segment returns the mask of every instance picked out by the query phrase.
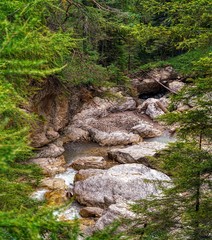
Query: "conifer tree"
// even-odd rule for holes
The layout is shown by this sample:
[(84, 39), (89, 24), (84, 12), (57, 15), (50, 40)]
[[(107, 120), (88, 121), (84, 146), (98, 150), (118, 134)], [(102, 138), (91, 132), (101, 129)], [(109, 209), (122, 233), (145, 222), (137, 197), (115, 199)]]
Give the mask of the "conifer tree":
[(202, 59), (195, 63), (193, 70), (197, 77), (183, 90), (172, 99), (174, 104), (182, 103), (191, 106), (188, 110), (182, 112), (174, 111), (160, 118), (170, 124), (174, 123), (179, 125), (177, 133), (178, 141), (171, 144), (169, 148), (165, 150), (159, 159), (160, 168), (172, 177), (174, 186), (164, 191), (164, 196), (144, 201), (134, 206), (134, 210), (139, 213), (144, 214), (145, 218), (139, 218), (135, 225), (137, 226), (145, 223), (145, 228), (136, 227), (131, 231), (136, 235), (135, 239), (171, 239), (185, 239), (196, 240), (209, 239), (211, 236), (211, 209), (212, 205), (210, 192), (211, 188), (212, 157), (211, 152), (212, 126), (212, 120), (211, 95), (212, 87), (210, 61), (209, 59)]

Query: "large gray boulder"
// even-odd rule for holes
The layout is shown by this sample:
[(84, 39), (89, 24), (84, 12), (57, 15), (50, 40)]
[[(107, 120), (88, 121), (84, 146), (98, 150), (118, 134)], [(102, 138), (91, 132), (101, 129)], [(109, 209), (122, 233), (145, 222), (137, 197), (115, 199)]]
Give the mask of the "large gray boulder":
[(99, 98), (100, 97), (96, 97), (89, 103), (85, 103), (82, 108), (80, 112), (73, 117), (73, 123), (80, 125), (81, 121), (85, 121), (85, 119), (93, 118), (97, 118), (106, 116), (109, 114), (107, 110), (113, 105), (110, 100)]
[(110, 112), (117, 112), (131, 110), (135, 110), (136, 108), (136, 104), (135, 100), (131, 97), (125, 97), (121, 96), (121, 97), (114, 100), (110, 100), (105, 98), (101, 98), (97, 97), (93, 98), (92, 102), (90, 103), (85, 103), (82, 108), (80, 112), (74, 116), (73, 121), (73, 122), (90, 118), (96, 118), (103, 117), (107, 116)]
[(148, 156), (155, 156), (157, 152), (166, 148), (167, 144), (163, 143), (155, 142), (142, 142), (142, 143), (125, 148), (118, 148), (110, 150), (108, 153), (110, 159), (117, 161), (120, 163), (142, 163), (147, 164), (148, 162)]
[[(126, 122), (126, 117), (129, 121), (133, 116), (133, 120), (131, 122), (139, 121), (140, 119), (132, 114), (130, 113), (134, 110), (136, 110), (136, 101), (131, 97), (127, 97), (121, 96), (114, 100), (110, 100), (97, 97), (93, 98), (90, 103), (85, 103), (82, 107), (79, 113), (78, 113), (73, 117), (71, 125), (65, 129), (64, 134), (68, 141), (75, 141), (88, 140), (87, 130), (90, 128), (95, 128), (101, 131), (108, 132), (108, 125), (113, 129), (109, 131), (116, 131), (120, 124), (123, 130), (123, 124), (120, 123), (120, 119)], [(124, 115), (123, 113), (128, 113)], [(126, 116), (129, 115), (129, 117)], [(132, 123), (131, 126), (132, 128)]]
[(121, 131), (129, 132), (133, 126), (137, 125), (144, 117), (144, 115), (137, 114), (137, 112), (135, 111), (123, 111), (125, 112), (120, 112), (110, 113), (108, 116), (96, 119), (87, 119), (82, 123), (83, 125), (81, 126), (85, 129), (87, 129), (89, 128), (84, 125), (86, 124), (91, 128), (97, 129), (100, 131), (110, 133), (110, 132)]
[(128, 133), (127, 133), (123, 131), (117, 131), (109, 133), (103, 132), (96, 129), (91, 128), (89, 131), (92, 141), (97, 142), (99, 145), (104, 146), (110, 146), (121, 145), (125, 145), (133, 143), (137, 143), (141, 141), (141, 139), (139, 135), (138, 134)]
[(140, 123), (132, 128), (131, 131), (138, 134), (142, 137), (145, 138), (149, 138), (156, 137), (162, 135), (162, 131), (161, 131), (158, 129), (154, 128), (153, 124), (151, 124), (147, 122), (141, 121)]
[(107, 170), (102, 170), (102, 172), (97, 175), (92, 176), (83, 181), (79, 181), (75, 183), (74, 190), (74, 194), (77, 200), (82, 204), (89, 206), (94, 206), (104, 208), (108, 206), (117, 202), (136, 201), (136, 200), (145, 199), (152, 195), (157, 195), (161, 194), (161, 186), (166, 186), (171, 180), (168, 176), (160, 172), (147, 167), (141, 164), (124, 164), (115, 166)]

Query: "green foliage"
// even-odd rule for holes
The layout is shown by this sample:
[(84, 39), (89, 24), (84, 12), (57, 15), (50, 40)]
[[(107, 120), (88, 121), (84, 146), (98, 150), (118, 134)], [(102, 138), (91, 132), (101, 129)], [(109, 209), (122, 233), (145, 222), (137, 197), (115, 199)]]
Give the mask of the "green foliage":
[[(27, 100), (23, 97), (28, 96), (34, 92), (34, 85), (43, 78), (61, 71), (65, 64), (65, 57), (73, 46), (73, 42), (70, 36), (70, 32), (64, 33), (61, 31), (53, 32), (47, 25), (47, 20), (49, 13), (49, 9), (56, 2), (52, 0), (43, 2), (38, 0), (34, 1), (28, 1), (20, 0), (18, 1), (1, 1), (0, 6), (0, 29), (1, 33), (0, 40), (0, 193), (0, 239), (4, 240), (9, 239), (43, 239), (47, 237), (50, 239), (77, 239), (78, 229), (74, 228), (70, 228), (69, 224), (57, 221), (50, 211), (38, 205), (38, 203), (29, 197), (32, 192), (38, 184), (41, 177), (40, 169), (34, 166), (22, 162), (31, 156), (29, 132), (34, 116), (26, 110)], [(55, 9), (58, 9), (55, 4)]]
[(197, 0), (185, 1), (174, 1), (176, 0), (166, 1), (157, 0), (147, 1), (143, 0), (138, 5), (138, 9), (141, 19), (140, 24), (134, 25), (131, 31), (132, 33), (142, 45), (143, 50), (151, 54), (157, 55), (161, 58), (172, 55), (175, 55), (186, 50), (186, 51), (191, 49), (207, 47), (210, 43), (211, 37), (210, 27), (211, 17), (211, 2), (207, 0), (195, 1)]
[(170, 65), (179, 73), (183, 74), (185, 76), (195, 76), (196, 74), (201, 75), (202, 75), (211, 69), (211, 47), (208, 47), (208, 48), (192, 50), (180, 55), (173, 57), (169, 58), (166, 60), (159, 61), (155, 62), (151, 62), (143, 65), (134, 71), (142, 70), (146, 71), (150, 70), (154, 68), (164, 67)]
[(22, 109), (17, 107), (17, 105), (22, 103), (22, 99), (16, 92), (11, 84), (4, 81), (0, 81), (0, 122), (1, 120), (0, 129), (0, 165), (1, 171), (5, 170), (7, 164), (12, 162), (16, 159), (20, 159), (24, 156), (29, 156), (30, 152), (30, 148), (28, 145), (29, 141), (27, 136), (29, 125), (30, 119), (27, 113)]
[(63, 71), (63, 79), (68, 83), (72, 82), (71, 83), (75, 85), (79, 85), (83, 84), (100, 86), (107, 85), (110, 79), (109, 76), (107, 69), (103, 67), (100, 65), (95, 64), (91, 57), (89, 56), (81, 55), (83, 56), (77, 56), (73, 57), (70, 61), (70, 63)]
[[(28, 87), (32, 79), (40, 80), (49, 75), (61, 71), (65, 64), (64, 57), (69, 53), (68, 49), (73, 47), (74, 43), (71, 38), (70, 32), (62, 33), (62, 31), (53, 32), (46, 24), (46, 20), (49, 14), (49, 8), (56, 2), (53, 0), (49, 0), (44, 2), (40, 0), (32, 1), (24, 1), (1, 1), (0, 6), (0, 29), (1, 33), (0, 42), (0, 64), (1, 78), (3, 77), (13, 83), (19, 93)], [(56, 4), (54, 8), (58, 11)]]
[(79, 227), (78, 223), (68, 223), (57, 221), (55, 217), (52, 213), (53, 209), (49, 209), (43, 204), (34, 200), (29, 197), (34, 189), (38, 186), (39, 182), (42, 177), (41, 170), (36, 166), (23, 163), (12, 163), (7, 169), (7, 173), (1, 171), (0, 176), (1, 179), (0, 184), (0, 209), (1, 207), (0, 216), (0, 239), (4, 240), (15, 239), (19, 240), (24, 239), (33, 240), (44, 239), (48, 236), (48, 239), (64, 239), (77, 240), (79, 233)]
[[(9, 240), (13, 239), (22, 240), (34, 240), (45, 239), (47, 238), (51, 240), (58, 240), (62, 239), (77, 240), (78, 238), (79, 227), (77, 223), (72, 224), (58, 221), (56, 221), (52, 213), (46, 210), (40, 210), (36, 212), (32, 211), (28, 211), (26, 214), (21, 214), (17, 211), (6, 213), (0, 212), (0, 240)], [(14, 216), (18, 216), (15, 218), (14, 220)]]
[(11, 211), (19, 209), (19, 212), (25, 211), (28, 208), (37, 206), (37, 203), (33, 200), (29, 198), (29, 196), (33, 190), (38, 184), (42, 176), (40, 169), (37, 167), (32, 165), (16, 163), (12, 163), (7, 169), (7, 173), (1, 171), (0, 175), (1, 179), (0, 184), (0, 192), (1, 190), (0, 199), (0, 203), (1, 211)]
[[(132, 233), (137, 237), (137, 234), (142, 232), (141, 236), (137, 239), (186, 239), (199, 240), (209, 238), (211, 233), (210, 229), (211, 223), (211, 202), (210, 195), (212, 164), (212, 157), (210, 149), (212, 132), (211, 109), (211, 78), (210, 61), (206, 58), (201, 58), (192, 65), (197, 68), (194, 76), (197, 76), (192, 80), (192, 84), (183, 89), (181, 92), (173, 97), (173, 104), (183, 103), (189, 105), (191, 108), (183, 112), (173, 111), (159, 118), (169, 124), (178, 123), (179, 125), (177, 135), (179, 139), (176, 143), (172, 143), (168, 149), (163, 152), (158, 161), (161, 169), (172, 176), (173, 186), (164, 191), (164, 196), (150, 200), (142, 201), (134, 207), (135, 211), (143, 214), (143, 218), (138, 219), (136, 226), (140, 226), (142, 224), (146, 224), (145, 229), (138, 228), (132, 229)], [(204, 67), (204, 73), (200, 70)]]
[[(211, 154), (204, 150), (200, 150), (194, 143), (184, 143), (181, 142), (171, 145), (169, 149), (164, 152), (160, 159), (162, 169), (171, 175), (174, 183), (173, 187), (164, 191), (165, 195), (151, 200), (141, 201), (138, 205), (132, 206), (135, 211), (143, 216), (138, 222), (137, 226), (142, 224), (146, 224), (145, 229), (132, 229), (133, 234), (137, 235), (139, 231), (144, 233), (139, 239), (197, 239), (199, 240), (208, 237), (210, 233), (211, 217), (211, 201), (208, 194), (210, 183), (210, 175), (212, 168), (211, 160), (212, 158)], [(200, 192), (196, 190), (201, 186)], [(201, 178), (198, 177), (201, 172)]]
[[(179, 135), (184, 141), (171, 146), (161, 158), (160, 167), (165, 171), (173, 176), (175, 186), (168, 190), (164, 197), (143, 203), (143, 210), (140, 205), (135, 207), (136, 211), (144, 213), (149, 216), (144, 221), (140, 219), (134, 225), (149, 222), (146, 229), (134, 228), (132, 234), (140, 239), (184, 239), (188, 236), (192, 239), (199, 239), (209, 235), (209, 221), (208, 206), (210, 201), (207, 195), (209, 174), (211, 170), (211, 156), (208, 152), (206, 147), (211, 138), (211, 55), (210, 40), (211, 4), (209, 0), (171, 1), (158, 0), (126, 1), (79, 0), (67, 1), (45, 0), (19, 0), (13, 1), (1, 0), (0, 5), (0, 160), (0, 239), (77, 239), (79, 231), (78, 226), (56, 221), (51, 212), (28, 197), (37, 185), (41, 177), (41, 173), (35, 166), (27, 165), (24, 161), (31, 156), (29, 132), (34, 116), (26, 110), (28, 97), (35, 92), (45, 78), (54, 75), (66, 84), (82, 85), (80, 84), (103, 86), (125, 85), (129, 82), (125, 74), (144, 63), (150, 63), (141, 67), (146, 70), (150, 68), (171, 65), (178, 71), (190, 77), (190, 88), (185, 89), (174, 98), (173, 106), (181, 102), (195, 107), (184, 113), (172, 112), (165, 117), (167, 122), (180, 124)], [(118, 224), (101, 231), (86, 239), (125, 239), (121, 235), (116, 233)]]
[(120, 225), (120, 222), (114, 222), (114, 223), (107, 227), (101, 231), (99, 231), (95, 232), (92, 236), (86, 238), (86, 240), (100, 240), (98, 239), (105, 240), (119, 240), (123, 239), (127, 240), (129, 238), (123, 237), (125, 236), (121, 233), (119, 232), (118, 234), (117, 230)]

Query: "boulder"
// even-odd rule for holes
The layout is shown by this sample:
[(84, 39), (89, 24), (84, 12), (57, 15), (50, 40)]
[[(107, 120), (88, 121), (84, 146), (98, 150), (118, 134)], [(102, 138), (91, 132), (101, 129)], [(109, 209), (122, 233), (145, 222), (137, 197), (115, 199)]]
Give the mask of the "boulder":
[(116, 100), (116, 101), (112, 102), (114, 103), (113, 106), (112, 106), (107, 110), (111, 112), (116, 112), (131, 111), (136, 109), (136, 101), (131, 97), (121, 97), (121, 98)]
[(40, 149), (36, 156), (36, 158), (56, 158), (62, 155), (65, 150), (64, 150), (63, 146), (59, 145), (55, 143), (52, 143), (47, 146)]
[(85, 169), (93, 168), (94, 169), (104, 169), (106, 166), (106, 162), (104, 158), (102, 157), (90, 156), (88, 157), (83, 157), (79, 158), (73, 162), (72, 163), (70, 166), (76, 170)]
[(44, 174), (51, 176), (52, 176), (58, 173), (64, 172), (65, 170), (64, 166), (66, 162), (65, 161), (64, 156), (59, 156), (61, 157), (53, 158), (41, 158), (31, 159), (30, 162), (39, 165), (42, 169)]
[(181, 102), (177, 105), (177, 111), (182, 112), (186, 111), (192, 108), (190, 106), (185, 104)]
[(42, 147), (54, 141), (59, 138), (60, 134), (51, 127), (47, 125), (48, 124), (42, 121), (37, 121), (32, 128), (31, 133), (30, 140), (31, 138), (31, 146), (37, 148)]
[(126, 97), (122, 96), (114, 100), (110, 100), (97, 97), (93, 98), (91, 102), (87, 103), (85, 103), (79, 113), (77, 114), (73, 117), (72, 126), (86, 130), (85, 127), (91, 125), (91, 123), (103, 118), (107, 117), (108, 115), (112, 113), (116, 113), (126, 111), (131, 111), (136, 109), (136, 104), (135, 100), (131, 97)]
[(64, 204), (67, 200), (66, 191), (60, 189), (56, 189), (58, 190), (55, 190), (48, 192), (45, 193), (45, 198), (47, 201), (48, 205), (56, 206), (60, 206)]
[[(106, 211), (97, 221), (95, 225), (95, 231), (102, 230), (106, 227), (114, 222), (114, 221), (122, 219), (127, 219), (132, 220), (136, 218), (136, 214), (134, 213), (130, 210), (130, 206), (127, 203), (121, 202), (118, 203), (110, 205), (108, 209)], [(121, 228), (122, 228), (121, 230), (119, 226), (119, 231), (124, 230), (125, 228), (122, 223)]]
[(150, 116), (151, 119), (154, 119), (159, 116), (164, 114), (164, 113), (168, 112), (166, 106), (164, 106), (164, 104), (159, 100), (161, 99), (150, 98), (145, 101), (144, 101), (142, 105), (138, 106), (138, 110), (143, 111), (149, 116)]
[(63, 190), (67, 188), (64, 180), (59, 178), (45, 178), (41, 181), (40, 186), (43, 187), (48, 187), (46, 188), (53, 190), (60, 189), (62, 190), (63, 188)]
[(162, 68), (158, 68), (151, 71), (148, 75), (152, 76), (152, 78), (158, 79), (162, 82), (165, 83), (165, 81), (168, 81), (179, 78), (178, 74), (176, 72), (173, 68), (174, 67), (169, 66)]
[(75, 124), (86, 119), (91, 118), (97, 118), (106, 116), (109, 114), (107, 110), (112, 106), (112, 105), (111, 101), (97, 97), (93, 98), (92, 102), (86, 103), (83, 106), (80, 112), (73, 117), (73, 123), (75, 123)]
[(76, 182), (74, 188), (74, 194), (78, 202), (87, 206), (93, 206), (103, 208), (107, 207), (112, 204), (119, 202), (134, 201), (147, 198), (152, 195), (161, 195), (161, 186), (167, 187), (171, 179), (166, 175), (161, 172), (149, 168), (144, 165), (140, 164), (121, 164), (113, 167), (107, 170), (102, 170), (102, 173), (92, 176), (82, 181)]
[(138, 134), (142, 137), (145, 138), (149, 138), (156, 137), (162, 135), (162, 132), (159, 130), (154, 128), (153, 124), (148, 123), (143, 121), (144, 122), (141, 122), (137, 125), (132, 128), (131, 131)]
[(64, 131), (64, 135), (63, 140), (64, 143), (69, 142), (76, 142), (80, 141), (81, 142), (90, 140), (89, 139), (89, 135), (88, 131), (84, 130), (81, 128), (77, 127), (73, 125), (68, 126)]
[(148, 165), (148, 156), (155, 156), (158, 151), (165, 149), (165, 147), (168, 145), (164, 143), (154, 142), (142, 142), (142, 143), (125, 148), (119, 148), (110, 150), (108, 153), (109, 158), (116, 161), (120, 163), (143, 163), (147, 165)]
[(75, 182), (80, 181), (82, 181), (88, 178), (96, 175), (101, 174), (105, 171), (104, 170), (98, 169), (88, 169), (84, 170), (80, 170), (75, 176), (74, 182), (75, 180)]
[(168, 110), (166, 110), (169, 106), (171, 102), (171, 101), (168, 97), (164, 96), (158, 99), (160, 103), (161, 104), (157, 104), (161, 106), (163, 111), (165, 112)]
[(85, 218), (96, 217), (98, 218), (102, 216), (104, 210), (100, 208), (96, 207), (85, 207), (80, 210), (80, 215)]
[[(120, 131), (129, 132), (133, 126), (137, 125), (141, 120), (144, 117), (140, 115), (139, 116), (136, 112), (130, 111), (123, 111), (125, 112), (121, 112), (111, 113), (105, 117), (97, 119), (88, 119), (82, 123), (82, 124), (83, 129), (89, 130), (89, 128), (93, 128), (103, 132), (112, 133), (110, 132)], [(86, 123), (89, 127), (87, 127), (85, 125)]]
[(99, 145), (104, 146), (110, 146), (121, 145), (125, 145), (129, 144), (136, 143), (140, 142), (141, 140), (140, 136), (138, 134), (128, 133), (127, 133), (123, 131), (117, 131), (109, 133), (103, 132), (93, 128), (92, 127), (89, 131), (92, 141), (97, 142)]

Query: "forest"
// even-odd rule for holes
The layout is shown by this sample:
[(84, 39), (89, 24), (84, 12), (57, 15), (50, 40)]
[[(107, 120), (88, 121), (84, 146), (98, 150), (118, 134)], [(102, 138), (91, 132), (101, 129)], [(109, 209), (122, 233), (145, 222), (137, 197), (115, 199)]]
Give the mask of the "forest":
[[(211, 117), (212, 85), (211, 73), (212, 65), (211, 41), (212, 1), (206, 0), (91, 0), (0, 0), (0, 174), (0, 240), (37, 240), (41, 239), (98, 240), (138, 239), (143, 240), (177, 240), (183, 239), (200, 240), (212, 238), (211, 225), (212, 216), (211, 187), (211, 174), (212, 166), (211, 151), (212, 121)], [(138, 216), (133, 220), (123, 219), (116, 221), (104, 229), (87, 236), (82, 230), (79, 221), (58, 221), (54, 213), (58, 206), (50, 207), (45, 201), (39, 202), (29, 196), (39, 187), (44, 175), (40, 167), (29, 162), (35, 155), (38, 147), (33, 144), (32, 134), (33, 129), (39, 129), (39, 122), (46, 122), (46, 115), (41, 116), (47, 106), (38, 108), (36, 102), (40, 93), (49, 89), (52, 101), (59, 91), (64, 91), (64, 98), (69, 94), (74, 96), (70, 89), (81, 95), (80, 100), (84, 103), (89, 102), (102, 89), (121, 88), (133, 96), (134, 90), (130, 84), (131, 78), (140, 74), (145, 74), (155, 69), (160, 69), (170, 66), (179, 74), (185, 85), (179, 92), (172, 94), (167, 113), (156, 119), (164, 124), (177, 126), (177, 141), (169, 144), (168, 148), (162, 151), (156, 161), (155, 167), (169, 176), (173, 181), (172, 186), (164, 190), (163, 196), (141, 199), (131, 206), (131, 211)], [(184, 111), (175, 111), (179, 103), (191, 106)], [(124, 226), (123, 231), (119, 231), (120, 226)]]

